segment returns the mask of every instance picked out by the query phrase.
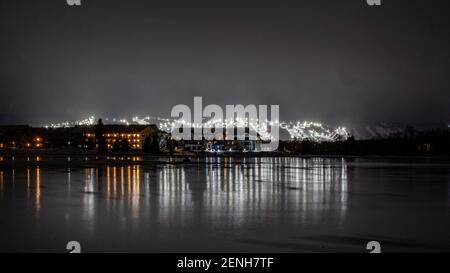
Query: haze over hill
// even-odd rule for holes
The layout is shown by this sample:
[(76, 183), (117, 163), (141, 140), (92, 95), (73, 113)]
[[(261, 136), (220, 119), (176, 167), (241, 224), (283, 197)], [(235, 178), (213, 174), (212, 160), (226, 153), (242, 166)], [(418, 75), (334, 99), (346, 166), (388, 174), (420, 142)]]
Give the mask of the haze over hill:
[(191, 104), (194, 96), (203, 96), (206, 104), (262, 104), (266, 105), (279, 104), (281, 118), (285, 120), (312, 120), (332, 125), (359, 128), (359, 124), (421, 124), (450, 123), (448, 67), (450, 62), (450, 22), (448, 18), (450, 2), (446, 0), (435, 0), (428, 4), (424, 0), (398, 1), (384, 1), (381, 7), (370, 7), (364, 0), (352, 1), (319, 0), (313, 1), (228, 1), (180, 0), (162, 1), (132, 0), (84, 1), (80, 7), (69, 7), (65, 1), (40, 0), (36, 1), (0, 1), (0, 35), (4, 42), (0, 43), (0, 124), (42, 124), (52, 120), (74, 120), (91, 113), (101, 116), (122, 116), (137, 115), (168, 116), (172, 107), (177, 104)]

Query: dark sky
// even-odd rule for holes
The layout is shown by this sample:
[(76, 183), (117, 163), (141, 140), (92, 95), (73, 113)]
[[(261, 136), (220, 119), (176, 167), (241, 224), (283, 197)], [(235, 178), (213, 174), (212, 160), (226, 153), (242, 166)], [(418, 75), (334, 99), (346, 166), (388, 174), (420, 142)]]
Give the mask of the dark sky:
[(347, 124), (387, 122), (414, 123), (450, 123), (450, 0), (382, 0), (382, 7), (369, 7), (364, 0), (329, 1), (315, 0), (302, 1), (222, 0), (197, 1), (193, 0), (168, 1), (128, 0), (82, 0), (82, 7), (69, 7), (64, 0), (0, 0), (0, 124), (21, 123), (40, 124), (52, 121), (80, 119), (92, 114), (99, 116), (131, 117), (135, 115), (152, 115), (169, 116), (173, 105), (181, 103), (193, 105), (193, 95), (203, 96), (205, 104), (280, 104), (281, 118), (287, 120), (311, 119), (332, 124)]

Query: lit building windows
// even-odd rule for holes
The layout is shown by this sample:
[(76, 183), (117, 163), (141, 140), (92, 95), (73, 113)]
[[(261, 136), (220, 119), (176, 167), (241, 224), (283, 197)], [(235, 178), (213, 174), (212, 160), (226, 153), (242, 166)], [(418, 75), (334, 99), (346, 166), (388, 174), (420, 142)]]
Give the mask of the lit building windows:
[(37, 137), (34, 137), (34, 142), (32, 146), (34, 146), (36, 148), (42, 148), (43, 146), (43, 138), (39, 136), (35, 136)]
[[(135, 149), (140, 149), (141, 147), (140, 143), (142, 142), (144, 136), (139, 133), (136, 133), (132, 132), (128, 133), (112, 132), (111, 131), (104, 134), (105, 140), (108, 149), (112, 149), (114, 148), (113, 144), (117, 142), (124, 142), (124, 141), (128, 142), (130, 148)], [(85, 138), (85, 142), (87, 143), (91, 142), (92, 144), (95, 143), (97, 144), (95, 138), (95, 134), (91, 133), (86, 133), (84, 134)]]

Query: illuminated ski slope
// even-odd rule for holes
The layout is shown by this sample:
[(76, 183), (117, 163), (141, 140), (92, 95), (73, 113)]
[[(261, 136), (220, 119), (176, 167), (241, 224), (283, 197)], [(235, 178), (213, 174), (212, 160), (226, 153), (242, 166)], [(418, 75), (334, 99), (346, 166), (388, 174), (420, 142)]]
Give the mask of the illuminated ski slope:
[[(215, 127), (230, 128), (236, 127), (239, 128), (248, 128), (259, 135), (262, 140), (273, 140), (273, 136), (269, 132), (267, 128), (276, 125), (280, 127), (280, 135), (283, 130), (288, 133), (291, 139), (304, 140), (309, 140), (315, 142), (331, 142), (341, 140), (346, 140), (348, 137), (348, 133), (345, 127), (332, 128), (321, 123), (316, 122), (302, 121), (293, 122), (289, 121), (268, 121), (260, 122), (256, 119), (243, 119), (237, 118), (234, 120), (210, 120), (206, 121), (201, 124), (192, 123), (182, 120), (154, 117), (135, 117), (130, 120), (126, 119), (107, 118), (103, 119), (105, 124), (121, 124), (126, 125), (137, 124), (141, 125), (156, 124), (160, 130), (170, 133), (172, 129), (181, 125), (196, 128), (211, 128)], [(55, 128), (89, 125), (95, 125), (97, 120), (94, 116), (90, 116), (89, 118), (73, 122), (65, 122), (47, 125), (46, 128)]]

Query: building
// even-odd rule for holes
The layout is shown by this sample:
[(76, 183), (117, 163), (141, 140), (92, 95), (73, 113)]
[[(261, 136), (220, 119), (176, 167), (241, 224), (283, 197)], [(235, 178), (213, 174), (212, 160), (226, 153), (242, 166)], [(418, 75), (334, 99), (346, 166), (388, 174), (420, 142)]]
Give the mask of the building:
[[(108, 150), (119, 149), (124, 149), (125, 146), (132, 150), (142, 150), (144, 142), (146, 138), (153, 138), (158, 136), (158, 129), (156, 125), (104, 125), (104, 136)], [(83, 147), (93, 149), (97, 147), (96, 140), (95, 130), (95, 126), (85, 126), (83, 133), (84, 142)]]
[(42, 128), (33, 128), (29, 126), (25, 125), (14, 125), (10, 126), (0, 126), (0, 149), (14, 149), (18, 148), (27, 149), (40, 149), (44, 148), (45, 144), (45, 138), (44, 140), (45, 133)]
[[(76, 126), (68, 128), (36, 128), (25, 125), (19, 125), (17, 126), (0, 126), (0, 149), (24, 149), (65, 148), (72, 147), (76, 148), (93, 149), (97, 148), (95, 133), (96, 126)], [(104, 136), (108, 149), (113, 150), (115, 145), (120, 144), (122, 148), (126, 146), (127, 150), (142, 150), (146, 138), (150, 138), (150, 143), (157, 143), (159, 140), (159, 131), (156, 125), (104, 125)]]
[(178, 148), (184, 151), (195, 152), (195, 153), (206, 152), (261, 152), (261, 140), (259, 134), (253, 131), (252, 133), (256, 134), (256, 139), (251, 139), (250, 132), (250, 128), (236, 128), (236, 126), (233, 130), (233, 135), (229, 136), (227, 134), (228, 132), (226, 128), (222, 128), (223, 136), (221, 140), (206, 140), (203, 136), (201, 140), (194, 140), (194, 128), (191, 129), (191, 140), (181, 140), (177, 142)]

